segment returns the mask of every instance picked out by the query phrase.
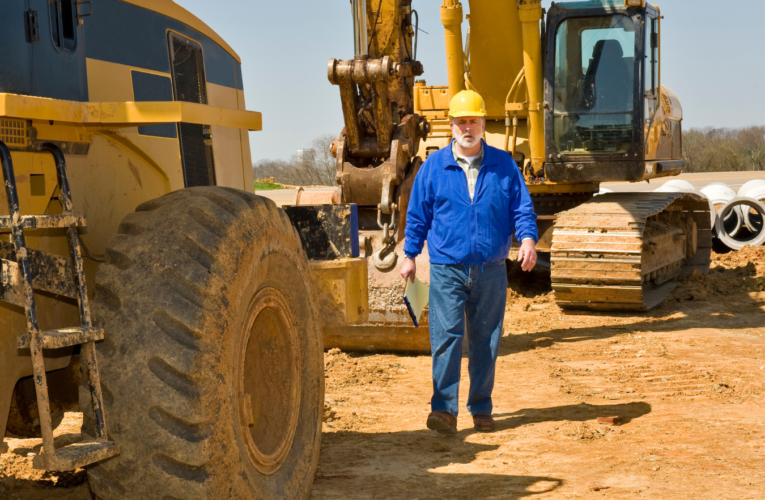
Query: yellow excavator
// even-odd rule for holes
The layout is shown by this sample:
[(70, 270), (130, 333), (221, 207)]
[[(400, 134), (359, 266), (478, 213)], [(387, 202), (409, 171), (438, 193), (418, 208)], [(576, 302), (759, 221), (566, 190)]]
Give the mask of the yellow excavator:
[[(596, 0), (554, 3), (546, 13), (539, 0), (471, 1), (467, 17), (458, 0), (444, 0), (439, 12), (444, 31), (448, 85), (434, 86), (417, 79), (425, 69), (417, 59), (418, 14), (410, 0), (352, 0), (355, 52), (353, 60), (329, 60), (328, 80), (339, 86), (345, 125), (333, 148), (337, 161), (337, 191), (332, 195), (335, 202), (358, 204), (360, 244), (368, 258), (367, 276), (359, 274), (358, 281), (368, 278), (369, 315), (350, 325), (325, 326), (325, 344), (348, 348), (375, 348), (427, 349), (427, 336), (405, 327), (408, 319), (386, 292), (398, 282), (408, 198), (415, 175), (426, 156), (451, 142), (448, 109), (451, 97), (464, 88), (483, 95), (487, 108), (486, 143), (512, 154), (525, 179), (538, 215), (539, 252), (549, 252), (554, 296), (560, 307), (599, 310), (648, 310), (665, 300), (681, 270), (693, 267), (708, 270), (712, 244), (709, 205), (701, 196), (683, 193), (599, 193), (600, 183), (612, 181), (636, 182), (680, 174), (683, 169), (681, 134), (682, 110), (677, 96), (661, 83), (661, 15), (659, 7), (640, 0)], [(427, 266), (427, 251), (418, 261), (418, 267)], [(427, 267), (417, 275), (427, 277)]]

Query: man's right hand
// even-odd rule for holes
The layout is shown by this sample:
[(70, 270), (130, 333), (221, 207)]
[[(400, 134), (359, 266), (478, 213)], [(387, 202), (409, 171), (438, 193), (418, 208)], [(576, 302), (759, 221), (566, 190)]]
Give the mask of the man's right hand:
[(412, 281), (414, 281), (416, 273), (416, 264), (414, 259), (406, 257), (401, 267), (400, 273), (404, 279), (411, 278)]

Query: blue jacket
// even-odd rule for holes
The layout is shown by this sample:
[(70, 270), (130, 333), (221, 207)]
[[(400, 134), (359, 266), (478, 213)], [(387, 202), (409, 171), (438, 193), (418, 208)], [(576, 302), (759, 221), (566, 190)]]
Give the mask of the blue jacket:
[(483, 141), (484, 156), (475, 186), (474, 198), (471, 203), (465, 172), (454, 159), (451, 144), (431, 154), (420, 169), (415, 179), (407, 213), (404, 252), (408, 257), (413, 258), (421, 253), (426, 237), (431, 264), (482, 264), (507, 259), (514, 233), (518, 241), (528, 238), (538, 241), (535, 213), (530, 196), (519, 169), (509, 153), (489, 146)]

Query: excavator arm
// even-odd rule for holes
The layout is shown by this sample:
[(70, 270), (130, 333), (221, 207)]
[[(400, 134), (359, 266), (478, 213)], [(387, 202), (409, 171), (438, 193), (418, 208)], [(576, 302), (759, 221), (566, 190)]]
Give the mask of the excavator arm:
[(420, 141), (426, 138), (429, 130), (428, 121), (414, 113), (414, 79), (423, 73), (423, 66), (415, 60), (417, 12), (411, 9), (411, 0), (351, 0), (354, 25), (354, 58), (349, 60), (330, 59), (328, 67), (328, 78), (331, 83), (339, 86), (345, 127), (331, 148), (337, 160), (336, 181), (338, 185), (334, 200), (344, 203), (354, 203), (359, 206), (362, 229), (365, 220), (376, 221), (382, 233), (373, 256), (374, 264), (381, 269), (391, 269), (396, 263), (395, 253), (390, 251), (403, 236), (408, 194), (421, 161), (416, 157)]

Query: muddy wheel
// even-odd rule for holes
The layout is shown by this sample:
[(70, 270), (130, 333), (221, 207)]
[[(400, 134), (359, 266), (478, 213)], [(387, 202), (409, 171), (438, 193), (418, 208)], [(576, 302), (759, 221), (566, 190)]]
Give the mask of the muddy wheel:
[[(97, 271), (93, 311), (96, 322), (106, 330), (106, 339), (97, 346), (109, 437), (121, 445), (121, 455), (88, 469), (91, 488), (102, 499), (307, 498), (311, 487), (319, 455), (324, 387), (322, 345), (307, 261), (298, 237), (284, 213), (269, 200), (238, 190), (206, 187), (181, 190), (143, 204), (123, 221), (106, 250), (106, 262)], [(80, 399), (84, 414), (83, 433), (92, 435), (93, 421), (88, 392), (81, 388)]]

